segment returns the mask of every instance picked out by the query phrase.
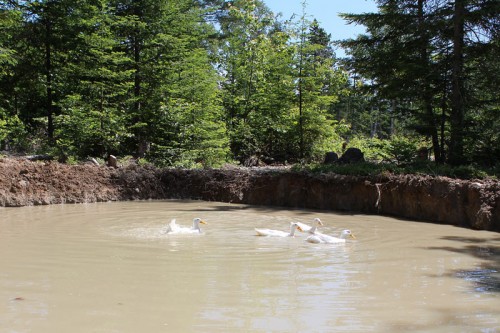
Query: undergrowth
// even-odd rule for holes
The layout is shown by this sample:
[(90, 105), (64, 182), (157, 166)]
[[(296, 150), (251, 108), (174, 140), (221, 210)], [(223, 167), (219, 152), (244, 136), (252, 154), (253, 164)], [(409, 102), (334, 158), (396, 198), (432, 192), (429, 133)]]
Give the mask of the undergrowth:
[(485, 168), (473, 165), (467, 165), (454, 167), (447, 165), (439, 165), (431, 162), (410, 164), (402, 166), (390, 163), (382, 163), (365, 162), (353, 164), (319, 164), (295, 165), (291, 170), (298, 171), (303, 171), (315, 173), (334, 173), (343, 175), (360, 176), (372, 176), (394, 174), (402, 175), (403, 174), (428, 175), (433, 176), (442, 176), (459, 179), (491, 179), (496, 180), (500, 179), (500, 165), (493, 168)]

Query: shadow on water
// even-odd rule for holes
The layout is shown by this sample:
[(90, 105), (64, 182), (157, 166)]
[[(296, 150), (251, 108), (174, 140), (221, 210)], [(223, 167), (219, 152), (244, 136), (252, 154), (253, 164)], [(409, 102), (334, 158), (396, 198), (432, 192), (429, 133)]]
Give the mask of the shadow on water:
[[(293, 212), (297, 214), (310, 215), (316, 213), (334, 213), (335, 215), (344, 216), (364, 215), (364, 214), (346, 211), (337, 211), (316, 209), (298, 208), (294, 207), (278, 206), (270, 206), (254, 205), (246, 204), (237, 203), (233, 204), (223, 204), (200, 208), (197, 208), (196, 211), (203, 212), (215, 212), (219, 211), (223, 212), (240, 211), (251, 210), (259, 212), (266, 212), (273, 211), (271, 212), (289, 211)], [(184, 199), (182, 200), (178, 200), (179, 203), (192, 203), (196, 200)], [(177, 211), (186, 211), (191, 212), (194, 210), (191, 208), (185, 208), (187, 209), (178, 208)]]
[[(215, 212), (220, 211), (222, 212), (241, 211), (249, 210), (265, 212), (273, 211), (277, 212), (282, 211), (292, 211), (296, 213), (310, 214), (312, 212), (305, 210), (292, 208), (282, 207), (260, 206), (252, 205), (247, 205), (239, 204), (231, 205), (218, 205), (209, 207), (197, 208), (196, 211), (201, 212)], [(193, 209), (187, 208), (185, 209), (179, 208), (178, 211), (188, 211), (192, 213)]]
[(494, 245), (494, 243), (500, 244), (500, 237), (490, 238), (467, 237), (447, 236), (441, 239), (458, 242), (462, 245), (459, 247), (430, 247), (427, 249), (436, 250), (443, 250), (472, 256), (482, 261), (479, 267), (469, 270), (461, 270), (450, 272), (449, 275), (466, 280), (473, 284), (475, 292), (491, 292), (500, 293), (500, 245)]
[[(460, 330), (457, 332), (480, 332), (489, 333), (498, 332), (495, 328), (489, 328), (483, 327), (479, 330), (477, 330), (471, 326), (471, 323), (467, 321), (467, 316), (481, 316), (481, 312), (484, 309), (471, 309), (469, 313), (465, 314), (458, 314), (455, 310), (444, 308), (435, 308), (434, 311), (436, 316), (439, 320), (430, 322), (392, 323), (387, 330), (390, 332), (437, 332), (436, 328), (441, 325), (445, 328), (448, 323), (460, 323)], [(500, 316), (500, 311), (497, 309), (486, 309), (487, 313), (491, 313), (491, 316), (496, 317)]]

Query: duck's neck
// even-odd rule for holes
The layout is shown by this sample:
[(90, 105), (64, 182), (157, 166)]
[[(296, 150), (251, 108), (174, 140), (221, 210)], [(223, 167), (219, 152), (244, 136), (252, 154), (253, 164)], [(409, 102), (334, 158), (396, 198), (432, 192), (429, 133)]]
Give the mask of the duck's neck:
[(293, 223), (290, 228), (290, 232), (289, 236), (292, 237), (295, 235), (295, 232), (297, 228), (297, 225), (293, 225)]
[(196, 230), (200, 231), (201, 230), (199, 224), (199, 222), (195, 221), (193, 221), (193, 224), (192, 229), (195, 230)]

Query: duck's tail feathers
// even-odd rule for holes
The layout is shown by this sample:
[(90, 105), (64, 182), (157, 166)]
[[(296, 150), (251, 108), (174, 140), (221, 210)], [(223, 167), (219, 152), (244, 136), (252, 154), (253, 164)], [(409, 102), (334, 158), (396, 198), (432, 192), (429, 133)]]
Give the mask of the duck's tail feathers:
[(165, 232), (166, 233), (170, 233), (172, 232), (177, 228), (176, 219), (172, 219), (169, 224), (168, 224), (166, 229)]

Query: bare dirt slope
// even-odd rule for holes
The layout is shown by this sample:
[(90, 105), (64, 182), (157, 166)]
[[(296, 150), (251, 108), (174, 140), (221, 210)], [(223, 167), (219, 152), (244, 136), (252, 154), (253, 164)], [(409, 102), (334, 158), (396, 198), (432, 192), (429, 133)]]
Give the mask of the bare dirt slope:
[(76, 203), (115, 200), (119, 200), (119, 192), (113, 181), (112, 169), (90, 165), (69, 166), (52, 162), (33, 162), (21, 159), (2, 158), (0, 162), (0, 206), (19, 206), (64, 203)]
[(356, 177), (331, 174), (315, 174), (299, 173), (281, 169), (256, 169), (234, 168), (215, 170), (158, 169), (153, 167), (132, 165), (115, 169), (91, 164), (69, 165), (45, 161), (34, 162), (24, 159), (0, 158), (0, 206), (11, 207), (68, 203), (80, 203), (109, 201), (182, 198), (288, 207), (347, 211), (374, 214), (380, 214), (480, 229), (500, 231), (500, 182), (490, 181), (468, 181), (438, 177), (407, 175), (376, 177)]

